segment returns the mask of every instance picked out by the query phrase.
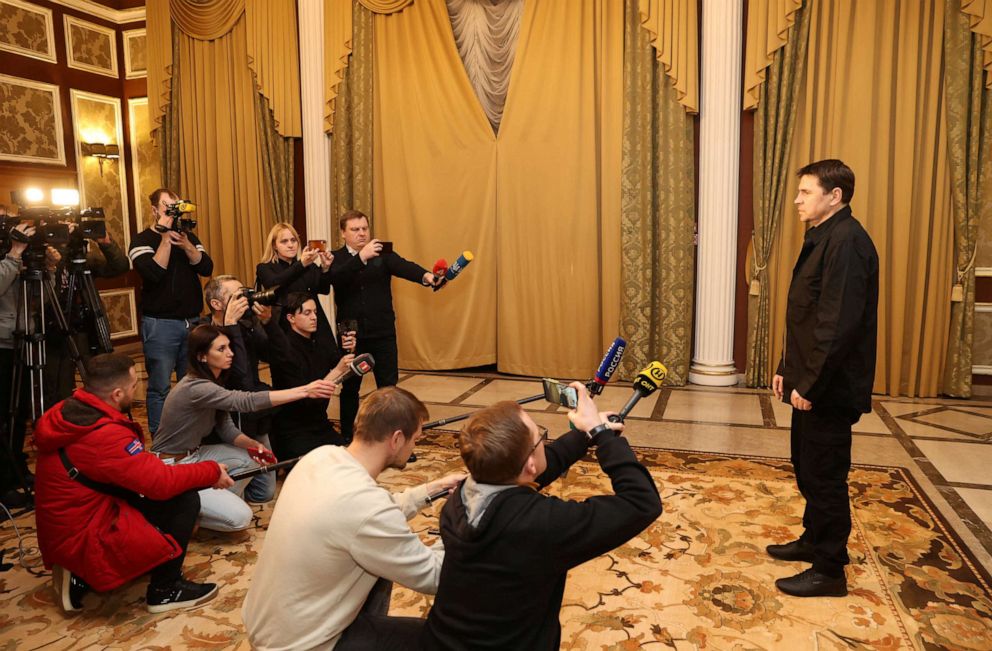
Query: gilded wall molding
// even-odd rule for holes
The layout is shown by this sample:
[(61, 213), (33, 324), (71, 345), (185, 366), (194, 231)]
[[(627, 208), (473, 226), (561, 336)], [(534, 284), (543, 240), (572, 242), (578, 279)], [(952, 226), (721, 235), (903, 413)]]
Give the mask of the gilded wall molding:
[(138, 231), (153, 221), (150, 204), (147, 197), (155, 189), (162, 186), (159, 148), (151, 135), (151, 126), (148, 110), (148, 97), (128, 99), (128, 116), (131, 152), (131, 165), (136, 211), (136, 226)]
[(67, 65), (72, 68), (116, 78), (118, 74), (116, 31), (112, 28), (105, 27), (65, 14), (64, 18), (67, 59)]
[(0, 160), (58, 165), (66, 166), (59, 89), (56, 85), (0, 74)]
[(53, 12), (49, 9), (21, 0), (0, 0), (0, 50), (51, 63), (57, 63), (57, 55), (55, 45)]
[(99, 293), (107, 315), (111, 333), (111, 340), (121, 339), (138, 335), (138, 323), (136, 309), (135, 288), (123, 288), (121, 289), (101, 290)]
[(147, 56), (146, 51), (147, 43), (145, 27), (140, 29), (128, 30), (122, 32), (125, 69), (125, 77), (128, 79), (143, 78), (147, 76)]
[(110, 8), (91, 0), (49, 0), (53, 3), (85, 13), (98, 18), (119, 24), (123, 24), (146, 21), (146, 8), (142, 7), (120, 10)]

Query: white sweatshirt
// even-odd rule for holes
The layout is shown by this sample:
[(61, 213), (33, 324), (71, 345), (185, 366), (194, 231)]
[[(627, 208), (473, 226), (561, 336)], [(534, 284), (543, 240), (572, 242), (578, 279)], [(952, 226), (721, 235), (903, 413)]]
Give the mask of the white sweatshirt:
[(289, 649), (333, 649), (344, 630), (353, 622), (379, 576), (422, 593), (436, 594), (444, 554), (440, 544), (427, 548), (406, 524), (426, 503), (427, 487), (422, 484), (394, 496), (377, 484), (364, 467), (343, 447), (323, 446), (307, 454), (292, 470), (280, 493), (241, 613), (253, 648), (265, 651)]

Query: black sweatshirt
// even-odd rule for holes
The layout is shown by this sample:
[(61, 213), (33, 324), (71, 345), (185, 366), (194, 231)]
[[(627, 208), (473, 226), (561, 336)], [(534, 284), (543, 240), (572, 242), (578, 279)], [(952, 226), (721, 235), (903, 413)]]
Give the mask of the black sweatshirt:
[[(577, 502), (546, 496), (527, 486), (512, 487), (494, 496), (476, 527), (469, 524), (460, 488), (451, 494), (441, 513), (441, 533), (445, 554), (436, 598), (427, 620), (421, 640), (424, 649), (525, 649), (529, 651), (558, 650), (560, 641), (559, 613), (568, 570), (621, 545), (649, 526), (662, 513), (661, 500), (653, 480), (623, 438), (606, 432), (598, 437), (596, 455), (602, 468), (610, 478), (616, 495), (601, 495)], [(540, 487), (546, 486), (586, 454), (588, 444), (584, 432), (571, 431), (546, 447), (547, 469), (536, 481)]]
[(141, 232), (132, 240), (128, 254), (134, 267), (142, 277), (142, 284), (140, 304), (142, 315), (161, 319), (189, 319), (199, 317), (203, 309), (203, 292), (198, 276), (210, 277), (213, 269), (213, 262), (194, 233), (188, 233), (189, 240), (202, 254), (199, 262), (195, 265), (191, 264), (185, 252), (178, 246), (172, 246), (168, 267), (164, 269), (153, 259), (163, 235), (151, 227)]

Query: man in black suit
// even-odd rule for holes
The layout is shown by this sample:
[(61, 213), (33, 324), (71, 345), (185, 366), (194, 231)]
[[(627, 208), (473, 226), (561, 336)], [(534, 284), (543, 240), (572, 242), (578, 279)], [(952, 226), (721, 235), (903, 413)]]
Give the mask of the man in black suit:
[(778, 560), (811, 562), (813, 567), (794, 576), (776, 580), (777, 587), (786, 594), (803, 597), (847, 595), (844, 566), (849, 563), (846, 544), (852, 526), (847, 480), (851, 462), (852, 428), (862, 413), (870, 412), (876, 353), (879, 260), (873, 241), (848, 207), (854, 192), (854, 172), (840, 160), (822, 160), (799, 169), (799, 189), (795, 201), (801, 221), (810, 225), (793, 272), (788, 298), (785, 350), (772, 384), (775, 396), (792, 405), (791, 455), (798, 486), (807, 504), (803, 516), (803, 532), (799, 539), (783, 545), (768, 545), (767, 553)]
[[(374, 372), (377, 388), (395, 385), (398, 380), (398, 360), (394, 312), (392, 303), (391, 282), (393, 276), (430, 287), (438, 281), (434, 275), (416, 263), (406, 260), (391, 250), (383, 251), (384, 243), (377, 239), (370, 239), (369, 219), (359, 211), (352, 210), (344, 213), (339, 223), (345, 246), (335, 251), (331, 271), (336, 307), (336, 321), (356, 320), (357, 324), (358, 354), (370, 353), (375, 361)], [(347, 442), (351, 440), (354, 420), (357, 415), (361, 377), (352, 377), (344, 382), (340, 399), (341, 433)]]

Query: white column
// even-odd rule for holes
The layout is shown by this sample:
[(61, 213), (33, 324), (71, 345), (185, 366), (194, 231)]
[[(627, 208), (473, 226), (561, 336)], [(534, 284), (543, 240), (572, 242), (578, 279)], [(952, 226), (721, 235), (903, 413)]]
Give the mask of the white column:
[[(329, 140), (324, 131), (324, 53), (323, 33), (324, 17), (324, 0), (297, 0), (298, 6), (299, 55), (300, 60), (303, 148), (307, 239), (325, 239), (330, 246), (331, 224), (331, 188), (330, 184), (331, 154)], [(333, 327), (334, 322), (334, 311), (330, 296), (320, 295), (321, 304)]]
[(300, 66), (304, 163), (305, 198), (308, 239), (330, 239), (331, 232), (330, 171), (330, 150), (324, 130), (323, 120), (324, 108), (323, 34), (324, 0), (298, 0), (298, 18), (300, 61), (306, 63)]
[(690, 382), (709, 386), (731, 386), (738, 382), (733, 355), (734, 308), (738, 206), (739, 166), (739, 142), (741, 107), (742, 27), (743, 0), (703, 0), (701, 61), (698, 238), (695, 317), (695, 348), (689, 375)]

